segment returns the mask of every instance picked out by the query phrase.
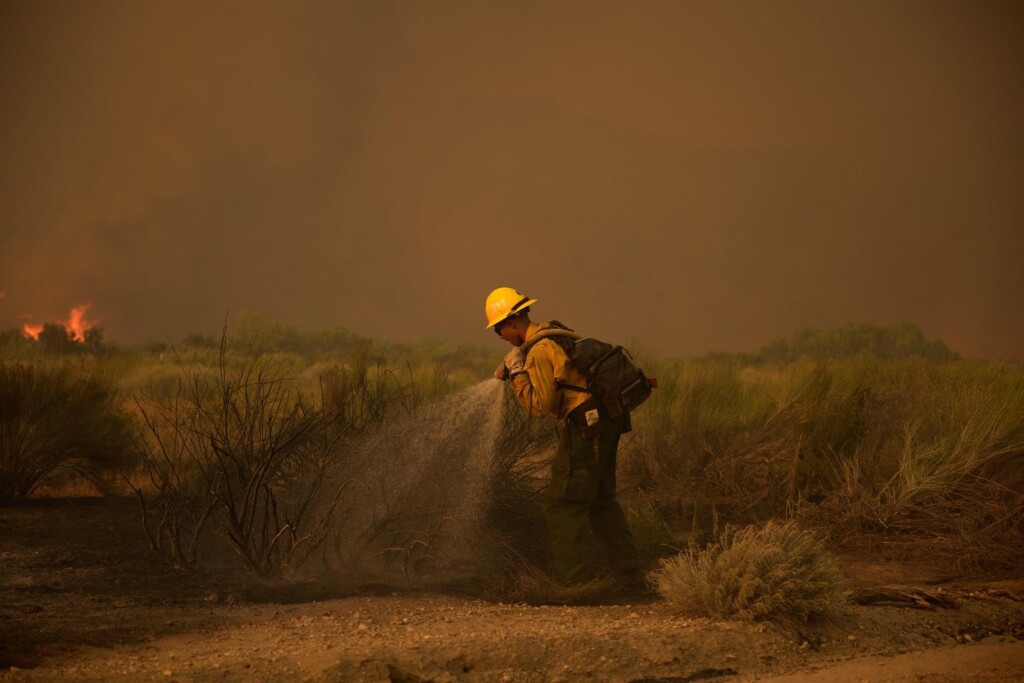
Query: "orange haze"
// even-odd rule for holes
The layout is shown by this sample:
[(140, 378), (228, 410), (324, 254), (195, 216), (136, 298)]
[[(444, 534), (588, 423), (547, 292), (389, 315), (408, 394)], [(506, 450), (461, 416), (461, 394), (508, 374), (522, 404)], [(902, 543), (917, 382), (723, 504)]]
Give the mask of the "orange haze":
[(666, 355), (751, 350), (800, 327), (911, 322), (970, 357), (1024, 359), (1024, 6), (1020, 0), (758, 0), (368, 1), (128, 2), (0, 0), (0, 274), (0, 330), (20, 325), (23, 311), (58, 311), (85, 293), (104, 314), (106, 337), (125, 343), (216, 333), (228, 311), (254, 310), (303, 329), (345, 327), (368, 336), (406, 342), (429, 337), (503, 347), (484, 327), (483, 301), (492, 288), (509, 285), (540, 300), (532, 314), (614, 342), (635, 340)]

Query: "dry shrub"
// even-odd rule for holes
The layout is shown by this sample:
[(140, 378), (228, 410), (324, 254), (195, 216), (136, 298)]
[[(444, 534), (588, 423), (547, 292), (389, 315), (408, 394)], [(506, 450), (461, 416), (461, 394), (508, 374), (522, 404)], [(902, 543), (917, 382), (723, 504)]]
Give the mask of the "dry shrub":
[(494, 455), (489, 476), (483, 534), (479, 548), (477, 572), (482, 581), (481, 592), (488, 597), (509, 602), (541, 602), (541, 598), (531, 598), (536, 592), (533, 587), (552, 581), (540, 568), (550, 563), (550, 548), (542, 505), (542, 493), (549, 466), (550, 450), (554, 447), (556, 434), (551, 425), (524, 412), (507, 389), (504, 398), (501, 428), (494, 444)]
[(73, 471), (87, 478), (102, 490), (109, 487), (116, 474), (131, 467), (131, 420), (121, 407), (118, 392), (112, 384), (100, 377), (85, 373), (67, 364), (24, 363), (20, 364), (0, 364), (0, 505), (9, 505), (25, 499), (50, 476), (60, 471)]
[(652, 584), (667, 601), (687, 611), (716, 617), (753, 621), (770, 621), (787, 627), (818, 626), (828, 623), (834, 616), (840, 603), (840, 576), (833, 560), (821, 542), (810, 532), (801, 530), (793, 523), (770, 522), (763, 527), (727, 528), (718, 541), (700, 552), (695, 547), (664, 562), (651, 578)]
[(522, 410), (510, 393), (505, 393), (501, 429), (494, 445), (495, 453), (491, 468), (488, 490), (487, 529), (498, 540), (499, 553), (502, 557), (521, 557), (531, 564), (544, 565), (549, 557), (548, 541), (541, 501), (543, 488), (548, 476), (550, 452), (555, 445), (556, 433), (552, 426), (541, 419), (531, 417)]
[[(334, 363), (320, 369), (318, 377), (325, 406), (345, 433), (354, 434), (410, 414), (425, 401), (424, 393), (413, 376), (412, 369), (407, 367), (408, 377), (402, 377), (380, 359), (372, 360), (365, 355), (357, 355), (348, 363)], [(443, 375), (434, 378), (434, 390), (430, 397), (441, 395), (445, 392)]]
[(138, 426), (139, 470), (137, 476), (128, 480), (141, 505), (143, 526), (152, 548), (173, 567), (183, 569), (196, 563), (199, 541), (216, 503), (220, 477), (213, 469), (208, 446), (203, 434), (197, 429), (198, 409), (187, 398), (186, 385), (182, 377), (177, 392), (169, 398), (136, 398), (139, 417)]
[(247, 349), (237, 358), (227, 356), (227, 334), (223, 334), (218, 366), (191, 375), (184, 367), (175, 392), (169, 397), (140, 400), (140, 464), (152, 491), (134, 485), (143, 510), (143, 523), (152, 546), (174, 566), (184, 567), (195, 563), (197, 544), (211, 514), (248, 570), (260, 578), (277, 578), (286, 567), (299, 564), (322, 543), (335, 518), (341, 489), (325, 490), (327, 472), (341, 463), (335, 445), (345, 430), (322, 406), (308, 401), (277, 358), (265, 355), (259, 345)]
[[(492, 379), (430, 402), (411, 376), (407, 383), (388, 379), (390, 389), (382, 393), (362, 379), (357, 379), (354, 391), (343, 392), (357, 402), (364, 402), (364, 396), (382, 396), (381, 419), (368, 420), (344, 445), (348, 464), (328, 486), (349, 488), (341, 507), (343, 521), (333, 531), (319, 555), (323, 572), (333, 575), (345, 574), (362, 581), (399, 581), (404, 585), (460, 580), (480, 553), (474, 547), (486, 508), (491, 446), (498, 425), (501, 383)], [(327, 399), (335, 406), (345, 405), (348, 399), (329, 398), (338, 393), (331, 388)]]
[(589, 581), (571, 584), (562, 584), (536, 566), (523, 562), (516, 573), (506, 577), (507, 583), (502, 586), (503, 590), (499, 596), (503, 601), (536, 605), (591, 605), (603, 603), (620, 595), (623, 585), (621, 580), (611, 575), (601, 575)]

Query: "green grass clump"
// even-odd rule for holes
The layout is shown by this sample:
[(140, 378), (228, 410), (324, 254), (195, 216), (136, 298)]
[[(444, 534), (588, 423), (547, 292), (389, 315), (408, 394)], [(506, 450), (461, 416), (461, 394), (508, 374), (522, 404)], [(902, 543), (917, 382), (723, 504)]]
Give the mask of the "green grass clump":
[(640, 491), (634, 500), (624, 506), (624, 512), (642, 563), (646, 567), (652, 566), (656, 560), (672, 552), (671, 547), (676, 538), (671, 527), (650, 497)]
[(662, 562), (661, 568), (652, 574), (651, 582), (667, 601), (687, 611), (710, 616), (748, 621), (769, 621), (790, 627), (823, 625), (833, 618), (840, 602), (840, 577), (833, 560), (820, 541), (811, 532), (800, 530), (793, 522), (771, 522), (763, 527), (727, 528), (718, 542), (701, 551), (694, 548)]

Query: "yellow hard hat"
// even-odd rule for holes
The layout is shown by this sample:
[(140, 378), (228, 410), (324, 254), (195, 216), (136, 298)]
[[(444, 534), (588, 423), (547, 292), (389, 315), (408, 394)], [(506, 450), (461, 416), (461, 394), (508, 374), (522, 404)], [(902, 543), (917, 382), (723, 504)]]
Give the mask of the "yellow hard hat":
[(530, 306), (537, 301), (510, 287), (499, 287), (491, 292), (488, 296), (485, 303), (485, 313), (488, 323), (485, 329), (489, 329), (498, 323)]

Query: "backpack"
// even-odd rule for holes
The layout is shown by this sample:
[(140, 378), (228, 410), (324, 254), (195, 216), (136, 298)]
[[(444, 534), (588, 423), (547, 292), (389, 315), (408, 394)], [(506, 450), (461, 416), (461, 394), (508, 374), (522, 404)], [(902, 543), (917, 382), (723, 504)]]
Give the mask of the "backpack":
[(582, 337), (557, 321), (550, 321), (550, 326), (537, 333), (522, 350), (527, 354), (534, 343), (549, 337), (563, 349), (574, 367), (583, 374), (587, 382), (587, 387), (578, 387), (560, 383), (560, 388), (567, 388), (590, 393), (601, 402), (610, 417), (616, 417), (624, 413), (629, 413), (640, 405), (650, 396), (652, 388), (657, 386), (656, 381), (648, 378), (634, 362), (626, 349), (618, 345), (613, 345), (591, 338)]

